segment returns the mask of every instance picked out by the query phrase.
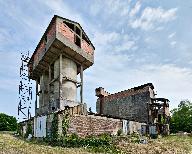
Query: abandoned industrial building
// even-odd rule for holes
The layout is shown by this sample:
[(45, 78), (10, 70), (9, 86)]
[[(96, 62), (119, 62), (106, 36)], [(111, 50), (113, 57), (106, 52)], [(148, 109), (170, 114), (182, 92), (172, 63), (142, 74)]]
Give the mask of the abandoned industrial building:
[[(49, 25), (36, 48), (28, 64), (29, 74), (29, 78), (36, 81), (36, 91), (35, 112), (35, 116), (27, 121), (21, 122), (23, 135), (26, 133), (27, 125), (29, 121), (32, 123), (33, 137), (47, 137), (51, 132), (51, 126), (54, 112), (58, 117), (58, 133), (62, 134), (62, 121), (65, 111), (69, 111), (69, 122), (68, 134), (75, 133), (79, 135), (79, 136), (96, 135), (104, 133), (117, 134), (117, 130), (122, 130), (124, 134), (139, 132), (142, 134), (150, 133), (151, 134), (169, 134), (169, 121), (170, 117), (169, 112), (169, 100), (165, 98), (157, 98), (155, 93), (153, 84), (149, 83), (113, 94), (108, 93), (101, 87), (95, 89), (96, 96), (98, 97), (96, 104), (96, 113), (88, 112), (87, 109), (86, 104), (83, 100), (83, 75), (83, 71), (94, 64), (94, 52), (95, 48), (79, 23), (64, 18), (56, 15), (52, 19)], [(80, 88), (80, 101), (77, 100), (77, 89)], [(78, 76), (79, 74), (80, 81), (78, 81)]]

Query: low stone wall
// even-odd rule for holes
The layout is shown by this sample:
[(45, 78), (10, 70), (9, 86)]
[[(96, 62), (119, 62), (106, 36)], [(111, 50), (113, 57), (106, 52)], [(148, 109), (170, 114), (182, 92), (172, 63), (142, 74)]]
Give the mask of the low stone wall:
[(83, 115), (75, 115), (70, 118), (70, 123), (69, 130), (68, 128), (69, 133), (75, 133), (79, 135), (80, 136), (95, 135), (104, 134), (102, 133), (117, 134), (118, 129), (122, 129), (122, 121), (119, 119), (114, 119), (105, 117), (90, 115), (87, 116)]

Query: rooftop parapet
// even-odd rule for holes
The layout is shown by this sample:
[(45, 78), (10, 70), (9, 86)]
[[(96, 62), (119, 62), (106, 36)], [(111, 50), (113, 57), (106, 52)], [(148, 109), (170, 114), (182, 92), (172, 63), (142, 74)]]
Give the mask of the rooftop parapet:
[(137, 94), (145, 92), (149, 90), (149, 88), (154, 89), (154, 87), (152, 83), (149, 83), (136, 87), (126, 90), (122, 91), (112, 94), (109, 93), (103, 90), (105, 89), (101, 87), (95, 89), (96, 95), (98, 97), (102, 95), (103, 97), (104, 95), (104, 99), (110, 101), (112, 100), (121, 98), (126, 97)]

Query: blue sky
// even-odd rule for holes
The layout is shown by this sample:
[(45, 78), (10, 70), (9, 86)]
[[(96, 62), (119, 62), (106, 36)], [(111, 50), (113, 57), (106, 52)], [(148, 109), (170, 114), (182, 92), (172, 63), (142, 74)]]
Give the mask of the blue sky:
[(170, 108), (175, 108), (182, 99), (192, 99), (192, 28), (192, 1), (182, 0), (137, 0), (91, 0), (93, 1), (83, 0), (79, 1), (75, 0), (35, 0), (31, 1), (27, 0), (23, 1), (15, 0), (0, 0), (0, 112), (4, 112), (11, 115), (17, 116), (19, 74), (20, 60), (20, 52), (28, 51), (32, 54), (46, 28), (54, 14), (79, 22), (82, 26), (96, 48), (95, 53), (95, 64), (84, 72), (84, 78), (85, 84), (84, 101), (95, 110), (96, 99), (94, 91), (96, 87), (103, 86), (108, 92), (112, 93), (150, 82), (154, 84), (158, 97), (165, 97), (170, 99)]

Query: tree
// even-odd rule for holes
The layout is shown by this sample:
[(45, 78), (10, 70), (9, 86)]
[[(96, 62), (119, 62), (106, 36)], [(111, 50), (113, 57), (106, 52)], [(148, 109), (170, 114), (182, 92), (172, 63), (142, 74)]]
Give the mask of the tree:
[(192, 102), (191, 102), (188, 100), (184, 100), (183, 102), (182, 100), (178, 106), (178, 108), (176, 108), (171, 111), (172, 115), (171, 119), (170, 128), (172, 133), (175, 133), (179, 131), (190, 132), (188, 133), (192, 132)]
[(16, 131), (17, 127), (17, 121), (15, 117), (7, 115), (3, 113), (0, 113), (0, 131)]

